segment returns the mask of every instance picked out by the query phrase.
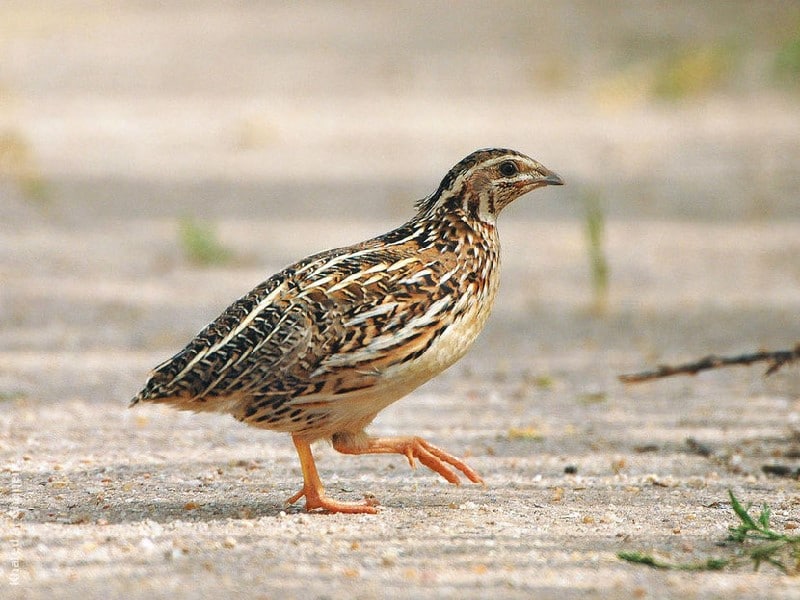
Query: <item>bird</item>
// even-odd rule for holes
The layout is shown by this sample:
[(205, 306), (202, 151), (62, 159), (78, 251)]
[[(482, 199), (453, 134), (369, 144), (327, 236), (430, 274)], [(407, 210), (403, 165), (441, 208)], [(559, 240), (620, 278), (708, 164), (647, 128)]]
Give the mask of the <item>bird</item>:
[(286, 502), (289, 506), (304, 497), (307, 512), (376, 514), (377, 501), (343, 502), (326, 495), (312, 452), (311, 443), (325, 439), (342, 454), (403, 454), (414, 469), (417, 460), (452, 484), (460, 485), (459, 473), (475, 484), (484, 481), (467, 463), (419, 437), (372, 437), (365, 430), (379, 412), (458, 361), (465, 354), (487, 321), (499, 284), (500, 245), (496, 225), (497, 215), (516, 198), (543, 186), (564, 185), (561, 177), (530, 157), (510, 149), (488, 148), (474, 151), (452, 167), (432, 194), (416, 202), (414, 216), (395, 229), (363, 242), (314, 254), (271, 276), (235, 302), (172, 357), (155, 367), (130, 406), (145, 402), (166, 404), (181, 410), (227, 413), (248, 425), (290, 434), (299, 459), (304, 486)]

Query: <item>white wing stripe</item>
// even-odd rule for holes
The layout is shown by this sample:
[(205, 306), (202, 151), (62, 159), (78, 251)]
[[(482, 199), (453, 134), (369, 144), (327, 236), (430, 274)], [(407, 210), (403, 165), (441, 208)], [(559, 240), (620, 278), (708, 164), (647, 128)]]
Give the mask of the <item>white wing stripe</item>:
[(391, 312), (398, 304), (397, 302), (387, 302), (362, 312), (358, 314), (351, 319), (343, 323), (344, 326), (349, 327), (360, 324), (369, 319), (381, 315)]
[(200, 361), (205, 357), (217, 351), (226, 345), (235, 337), (251, 324), (254, 319), (266, 308), (270, 305), (273, 301), (284, 289), (284, 283), (277, 287), (264, 298), (258, 304), (244, 319), (221, 340), (203, 352), (199, 352), (172, 380), (169, 385), (180, 379), (187, 373)]

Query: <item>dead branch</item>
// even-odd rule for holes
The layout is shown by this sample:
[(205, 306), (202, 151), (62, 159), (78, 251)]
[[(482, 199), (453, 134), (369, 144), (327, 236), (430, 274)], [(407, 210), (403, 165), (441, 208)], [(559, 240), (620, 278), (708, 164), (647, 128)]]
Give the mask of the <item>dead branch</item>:
[(676, 365), (661, 365), (654, 369), (631, 374), (624, 374), (619, 376), (619, 380), (625, 383), (636, 383), (649, 380), (677, 375), (694, 375), (701, 371), (737, 365), (748, 365), (758, 362), (769, 362), (765, 377), (773, 374), (786, 364), (800, 359), (800, 342), (792, 350), (776, 351), (764, 351), (733, 356), (722, 356), (710, 355), (693, 362)]

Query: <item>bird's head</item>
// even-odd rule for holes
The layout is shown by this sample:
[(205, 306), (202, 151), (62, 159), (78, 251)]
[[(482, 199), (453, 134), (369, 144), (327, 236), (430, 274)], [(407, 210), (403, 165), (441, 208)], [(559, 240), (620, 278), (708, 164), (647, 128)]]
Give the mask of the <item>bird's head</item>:
[(493, 148), (474, 151), (451, 168), (440, 184), (437, 190), (430, 196), (418, 202), (417, 207), (420, 213), (432, 216), (441, 211), (448, 212), (461, 210), (471, 217), (488, 222), (493, 222), (502, 209), (517, 198), (537, 188), (548, 185), (563, 185), (563, 181), (555, 172), (551, 171), (535, 160), (514, 150)]

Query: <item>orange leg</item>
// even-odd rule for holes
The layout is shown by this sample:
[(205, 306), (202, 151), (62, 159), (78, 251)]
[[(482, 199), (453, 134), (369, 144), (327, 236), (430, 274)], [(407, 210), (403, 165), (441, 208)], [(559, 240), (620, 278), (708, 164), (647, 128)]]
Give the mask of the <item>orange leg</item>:
[(356, 443), (355, 438), (348, 436), (335, 437), (333, 441), (334, 448), (338, 451), (347, 454), (374, 454), (383, 453), (400, 454), (406, 456), (412, 468), (416, 468), (415, 459), (418, 459), (421, 463), (439, 474), (450, 483), (460, 485), (459, 477), (451, 466), (459, 470), (471, 481), (475, 483), (483, 483), (483, 479), (465, 463), (441, 449), (418, 437), (376, 438), (369, 437)]
[(324, 488), (319, 477), (309, 443), (301, 438), (293, 435), (292, 438), (300, 460), (304, 481), (304, 486), (300, 491), (287, 500), (287, 504), (293, 504), (305, 495), (306, 501), (306, 511), (318, 509), (333, 513), (358, 513), (377, 514), (377, 509), (373, 506), (366, 504), (359, 504), (340, 502), (330, 499), (325, 495)]

